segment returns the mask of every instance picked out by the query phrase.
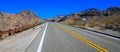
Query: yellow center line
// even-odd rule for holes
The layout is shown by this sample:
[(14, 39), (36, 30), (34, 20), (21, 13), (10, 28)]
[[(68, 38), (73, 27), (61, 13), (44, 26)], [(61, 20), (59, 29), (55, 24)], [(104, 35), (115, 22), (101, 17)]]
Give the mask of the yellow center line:
[(101, 47), (90, 41), (79, 35), (64, 27), (58, 24), (56, 24), (56, 26), (67, 32), (73, 36), (87, 44), (96, 49), (100, 52), (108, 52), (108, 50), (104, 49)]

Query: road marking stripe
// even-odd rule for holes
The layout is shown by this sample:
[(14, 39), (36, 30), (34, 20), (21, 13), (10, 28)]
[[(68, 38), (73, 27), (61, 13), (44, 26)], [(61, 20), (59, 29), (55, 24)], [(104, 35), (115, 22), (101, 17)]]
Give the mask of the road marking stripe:
[(79, 35), (73, 32), (67, 28), (64, 27), (58, 24), (58, 26), (56, 23), (57, 27), (58, 27), (72, 35), (78, 39), (91, 46), (96, 49), (100, 52), (108, 52), (108, 50), (104, 49), (101, 47), (90, 41)]
[(45, 37), (46, 31), (48, 24), (47, 22), (46, 25), (46, 26), (41, 38), (39, 45), (37, 49), (37, 52), (41, 52), (42, 50), (43, 42)]

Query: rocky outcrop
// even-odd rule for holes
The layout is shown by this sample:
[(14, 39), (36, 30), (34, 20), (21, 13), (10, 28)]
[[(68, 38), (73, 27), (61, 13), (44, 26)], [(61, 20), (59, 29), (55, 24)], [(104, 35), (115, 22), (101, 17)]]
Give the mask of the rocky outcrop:
[(0, 13), (0, 31), (8, 31), (10, 29), (14, 29), (20, 27), (34, 24), (38, 24), (38, 23), (42, 22), (42, 19), (37, 16), (32, 12), (28, 10), (24, 10), (26, 11), (23, 11), (17, 14), (8, 14), (1, 12)]
[(109, 8), (104, 11), (106, 16), (109, 16), (117, 14), (119, 15), (120, 13), (120, 7), (112, 7), (110, 8)]

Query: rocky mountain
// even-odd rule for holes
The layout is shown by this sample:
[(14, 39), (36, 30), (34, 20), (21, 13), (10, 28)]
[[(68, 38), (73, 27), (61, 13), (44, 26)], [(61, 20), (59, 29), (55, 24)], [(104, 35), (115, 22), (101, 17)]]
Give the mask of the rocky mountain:
[(59, 16), (49, 19), (46, 20), (48, 21), (52, 21), (55, 22), (53, 21), (59, 22), (63, 21), (65, 18), (65, 16), (61, 16), (63, 15)]
[(17, 14), (9, 14), (2, 12), (0, 12), (0, 31), (8, 31), (9, 29), (13, 29), (19, 27), (30, 25), (34, 24), (38, 24), (38, 23), (42, 22), (42, 19), (37, 16), (32, 12), (28, 10), (25, 10)]
[(77, 12), (72, 14), (67, 15), (61, 18), (59, 16), (57, 17), (53, 19), (52, 20), (56, 21), (56, 18), (57, 18), (58, 21), (58, 19), (61, 20), (57, 22), (59, 22), (70, 25), (84, 28), (84, 23), (82, 19), (83, 18), (87, 18), (86, 24), (86, 28), (91, 29), (95, 28), (96, 29), (104, 29), (109, 28), (110, 29), (119, 30), (120, 32), (119, 28), (120, 30), (120, 7), (111, 7), (105, 10), (100, 10), (93, 8), (91, 8), (81, 12)]
[(120, 7), (113, 7), (109, 8), (104, 11), (106, 16), (117, 15), (119, 15), (120, 13)]

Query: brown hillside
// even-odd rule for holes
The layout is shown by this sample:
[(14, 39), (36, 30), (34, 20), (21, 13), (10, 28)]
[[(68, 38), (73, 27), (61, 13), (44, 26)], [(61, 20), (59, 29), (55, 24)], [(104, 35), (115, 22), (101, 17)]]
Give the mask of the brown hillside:
[[(84, 21), (81, 19), (84, 17), (88, 18), (87, 19), (86, 24), (86, 28), (89, 29), (94, 29), (92, 28), (97, 29), (109, 29), (116, 30), (120, 32), (120, 7), (111, 7), (107, 9), (102, 11), (94, 8), (88, 9), (84, 11), (80, 12), (78, 12), (64, 16), (60, 22), (59, 20), (59, 22), (73, 26), (75, 26), (79, 27), (84, 28)], [(58, 18), (60, 17), (58, 15), (57, 20), (60, 19), (62, 18)], [(54, 20), (56, 21), (56, 17)]]
[(9, 29), (13, 29), (19, 27), (30, 25), (34, 24), (38, 24), (38, 23), (42, 22), (42, 19), (41, 19), (33, 13), (30, 11), (27, 10), (23, 11), (17, 14), (8, 14), (1, 12), (0, 13), (0, 31), (8, 31)]

